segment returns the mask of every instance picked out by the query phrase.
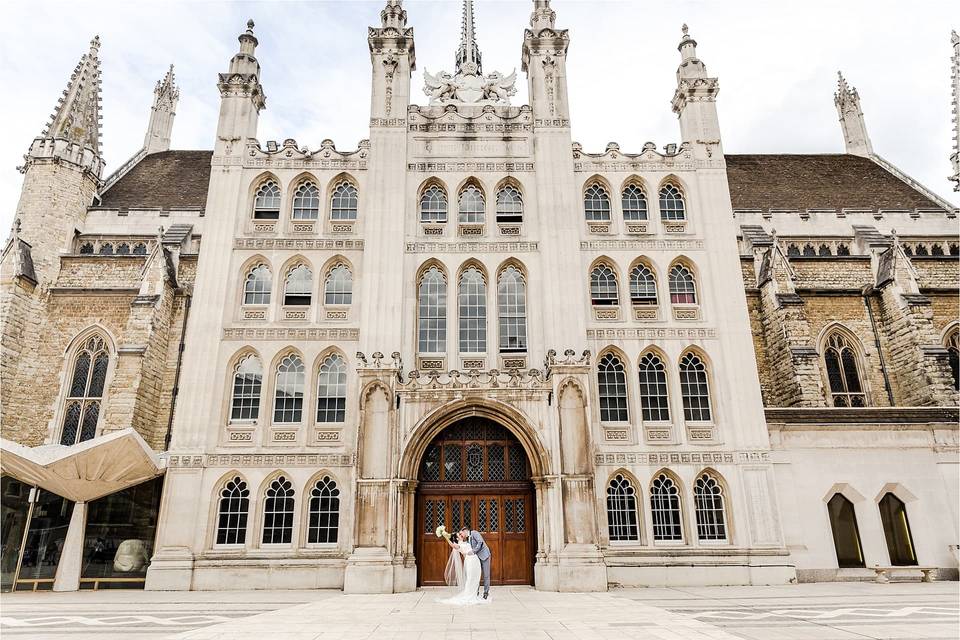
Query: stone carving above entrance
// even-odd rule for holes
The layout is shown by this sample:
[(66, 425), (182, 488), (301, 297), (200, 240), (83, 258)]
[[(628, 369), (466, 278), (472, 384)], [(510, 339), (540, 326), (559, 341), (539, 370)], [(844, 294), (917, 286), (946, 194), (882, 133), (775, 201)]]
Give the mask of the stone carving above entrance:
[(481, 371), (473, 370), (466, 372), (451, 370), (447, 372), (431, 371), (421, 371), (415, 369), (408, 373), (405, 380), (398, 385), (398, 389), (407, 391), (430, 390), (487, 389), (515, 389), (548, 390), (550, 386), (543, 372), (538, 369), (522, 370), (518, 369)]

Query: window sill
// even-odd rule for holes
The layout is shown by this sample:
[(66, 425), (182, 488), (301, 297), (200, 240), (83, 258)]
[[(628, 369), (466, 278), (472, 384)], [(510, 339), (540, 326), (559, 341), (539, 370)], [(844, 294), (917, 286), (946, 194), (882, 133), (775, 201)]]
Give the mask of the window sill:
[(299, 234), (314, 233), (316, 229), (316, 220), (295, 219), (291, 221), (291, 231), (295, 234)]
[(594, 305), (593, 308), (595, 319), (599, 321), (620, 321), (620, 307), (615, 305), (602, 306)]
[(329, 225), (330, 232), (334, 234), (353, 234), (356, 220), (330, 220)]
[(640, 321), (658, 321), (660, 318), (659, 309), (659, 305), (650, 305), (632, 304), (634, 319)]
[(672, 307), (673, 319), (680, 321), (696, 321), (701, 319), (700, 309), (699, 305), (684, 305), (674, 304)]

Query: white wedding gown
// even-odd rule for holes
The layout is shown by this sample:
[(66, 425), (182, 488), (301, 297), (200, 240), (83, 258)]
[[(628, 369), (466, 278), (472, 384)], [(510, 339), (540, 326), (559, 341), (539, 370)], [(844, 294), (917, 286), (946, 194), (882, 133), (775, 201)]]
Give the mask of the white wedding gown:
[(486, 603), (490, 600), (484, 600), (478, 593), (481, 576), (481, 566), (480, 561), (475, 554), (471, 553), (471, 545), (467, 542), (459, 542), (458, 546), (460, 553), (463, 558), (464, 579), (462, 589), (453, 597), (440, 600), (441, 603), (463, 606)]

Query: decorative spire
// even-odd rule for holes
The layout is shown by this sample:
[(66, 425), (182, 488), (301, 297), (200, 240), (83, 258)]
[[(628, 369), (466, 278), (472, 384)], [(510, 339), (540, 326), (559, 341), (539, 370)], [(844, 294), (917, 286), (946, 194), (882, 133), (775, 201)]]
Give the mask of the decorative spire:
[(954, 182), (954, 191), (960, 192), (960, 37), (955, 30), (951, 32), (951, 41), (953, 49), (952, 64), (952, 109), (953, 131), (953, 152), (951, 157), (953, 174), (949, 179)]
[(534, 8), (530, 18), (530, 25), (534, 34), (538, 34), (545, 29), (555, 29), (556, 13), (550, 8), (550, 0), (533, 0)]
[(179, 90), (175, 84), (174, 69), (172, 63), (163, 79), (157, 82), (154, 92), (154, 100), (151, 110), (150, 119), (144, 142), (144, 150), (147, 154), (169, 150), (174, 117), (179, 95)]
[(864, 116), (860, 104), (859, 94), (855, 88), (850, 87), (840, 71), (838, 71), (838, 88), (834, 98), (840, 121), (847, 153), (852, 155), (869, 156), (873, 155), (872, 144), (867, 133)]
[[(463, 10), (461, 40), (459, 48), (456, 54), (456, 74), (465, 73), (472, 75), (482, 75), (481, 55), (476, 40), (472, 0), (464, 0)], [(472, 62), (473, 67), (464, 67)]]
[(57, 106), (41, 136), (43, 138), (63, 139), (91, 149), (97, 156), (101, 156), (100, 129), (100, 109), (101, 91), (100, 62), (98, 56), (100, 44), (99, 36), (95, 36), (91, 42), (89, 51), (79, 61)]
[(398, 32), (402, 31), (406, 27), (407, 19), (407, 12), (403, 9), (401, 0), (387, 0), (385, 7), (381, 12), (382, 29), (392, 29)]

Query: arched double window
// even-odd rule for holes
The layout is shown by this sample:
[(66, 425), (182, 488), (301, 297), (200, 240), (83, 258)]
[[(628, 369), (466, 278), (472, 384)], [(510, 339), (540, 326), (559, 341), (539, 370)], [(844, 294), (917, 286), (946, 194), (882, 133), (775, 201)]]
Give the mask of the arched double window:
[(665, 473), (659, 473), (653, 480), (650, 487), (651, 513), (654, 541), (683, 541), (683, 533), (680, 494), (679, 489), (675, 481)]
[(308, 528), (308, 544), (330, 544), (338, 542), (340, 491), (333, 479), (328, 476), (325, 476), (316, 481), (310, 492)]
[(864, 567), (864, 560), (857, 522), (854, 504), (840, 493), (835, 493), (827, 503), (828, 514), (835, 545), (838, 567), (845, 568)]
[(694, 484), (694, 497), (698, 540), (706, 542), (727, 541), (727, 528), (725, 514), (725, 501), (722, 487), (717, 478), (707, 472), (699, 474)]
[(946, 335), (945, 346), (948, 352), (949, 364), (952, 376), (954, 390), (960, 390), (960, 330), (955, 328)]
[(527, 348), (526, 305), (525, 300), (525, 282), (523, 274), (515, 267), (511, 265), (506, 267), (500, 271), (497, 288), (499, 327), (499, 347), (501, 353), (508, 353), (525, 352)]
[(629, 222), (644, 221), (648, 220), (648, 209), (646, 195), (640, 187), (634, 184), (630, 184), (623, 190), (621, 201), (624, 220)]
[(249, 491), (246, 481), (237, 476), (225, 483), (221, 490), (218, 506), (215, 544), (222, 545), (231, 545), (244, 544), (246, 535), (249, 506)]
[(132, 251), (132, 255), (146, 255), (147, 251), (147, 247), (145, 243), (141, 242), (135, 244)]
[(614, 542), (636, 542), (640, 540), (637, 506), (636, 492), (630, 481), (623, 474), (618, 474), (608, 483), (606, 503), (609, 541)]
[(523, 203), (521, 193), (514, 187), (509, 185), (502, 188), (497, 195), (497, 201), (496, 218), (498, 223), (521, 223), (523, 218)]
[(104, 243), (100, 245), (99, 255), (114, 255), (114, 248), (112, 243)]
[(679, 367), (680, 382), (684, 411), (684, 417), (686, 421), (711, 421), (711, 411), (708, 378), (705, 364), (699, 356), (692, 352), (687, 352), (680, 358)]
[(670, 417), (668, 391), (665, 365), (657, 354), (649, 352), (641, 356), (638, 367), (642, 417), (644, 421), (669, 421)]
[(866, 399), (860, 379), (857, 355), (848, 337), (840, 331), (834, 331), (827, 339), (824, 351), (824, 361), (833, 405), (837, 407), (866, 407)]
[(129, 244), (125, 242), (122, 242), (117, 245), (116, 250), (116, 255), (130, 255), (130, 248)]
[(677, 263), (671, 267), (668, 278), (670, 295), (671, 304), (697, 304), (697, 295), (695, 278), (692, 272), (685, 264)]
[(317, 219), (319, 215), (320, 195), (318, 187), (312, 181), (303, 181), (297, 188), (294, 194), (293, 200), (292, 217), (296, 220), (313, 220)]
[(290, 480), (282, 475), (275, 478), (265, 492), (263, 506), (263, 517), (262, 544), (290, 544), (292, 540), (293, 526), (295, 509), (294, 490)]
[(604, 187), (598, 183), (593, 183), (584, 191), (584, 207), (585, 217), (588, 222), (608, 222), (611, 218), (611, 207), (609, 195)]
[(312, 272), (306, 265), (300, 264), (295, 267), (288, 272), (285, 282), (283, 305), (287, 306), (308, 306), (311, 304), (312, 292)]
[(593, 269), (591, 273), (591, 301), (594, 306), (614, 306), (619, 304), (619, 296), (617, 278), (615, 273), (611, 267), (605, 263), (599, 263)]
[(643, 263), (637, 263), (632, 269), (630, 273), (630, 293), (631, 303), (635, 305), (648, 306), (654, 306), (658, 304), (657, 288), (655, 275), (649, 266)]
[(608, 353), (601, 357), (598, 363), (598, 373), (600, 416), (601, 421), (608, 422), (625, 422), (629, 420), (626, 379), (624, 366), (619, 357), (612, 353)]
[(273, 422), (278, 423), (299, 423), (302, 419), (305, 369), (301, 358), (295, 354), (289, 354), (282, 359), (277, 367), (274, 403), (274, 413)]
[(447, 197), (445, 192), (437, 185), (430, 185), (422, 194), (420, 200), (420, 218), (422, 223), (445, 223), (447, 220)]
[(272, 283), (272, 276), (269, 267), (264, 264), (259, 264), (248, 271), (244, 284), (244, 294), (243, 303), (246, 305), (265, 305), (270, 303)]
[(357, 219), (358, 211), (358, 192), (355, 186), (349, 182), (345, 181), (338, 184), (334, 189), (331, 198), (331, 220), (338, 221), (351, 221)]
[(260, 360), (257, 356), (250, 354), (241, 359), (237, 364), (234, 370), (231, 406), (231, 421), (256, 421), (259, 417), (260, 400), (262, 386), (263, 370)]
[(339, 263), (328, 272), (325, 282), (324, 293), (324, 305), (350, 305), (352, 302), (352, 273), (348, 266), (342, 263)]
[(904, 502), (891, 492), (887, 492), (880, 501), (878, 505), (891, 564), (895, 566), (910, 566), (918, 564), (909, 523)]
[(459, 222), (465, 224), (479, 224), (484, 222), (485, 202), (483, 192), (475, 185), (469, 184), (460, 191), (458, 206), (459, 212)]
[(447, 326), (446, 313), (447, 296), (446, 291), (446, 279), (442, 272), (435, 266), (429, 268), (421, 277), (418, 293), (418, 352), (423, 353), (443, 353), (446, 349), (446, 330)]
[(255, 193), (253, 215), (254, 219), (265, 220), (275, 220), (279, 219), (280, 212), (281, 192), (280, 188), (275, 180), (270, 179), (265, 181), (260, 185)]
[(95, 438), (109, 363), (109, 356), (105, 340), (98, 335), (93, 335), (83, 341), (74, 355), (72, 375), (69, 379), (66, 397), (66, 402), (60, 438), (60, 445), (71, 445)]
[(487, 290), (484, 275), (475, 267), (471, 266), (461, 273), (458, 294), (459, 340), (459, 352), (464, 353), (486, 353), (487, 318), (486, 301)]
[(341, 423), (345, 421), (347, 372), (345, 362), (341, 356), (334, 354), (325, 359), (319, 367), (317, 401), (317, 423)]
[(672, 222), (685, 220), (685, 204), (683, 195), (679, 188), (673, 184), (667, 183), (662, 186), (659, 191), (659, 203), (661, 218), (664, 221)]

